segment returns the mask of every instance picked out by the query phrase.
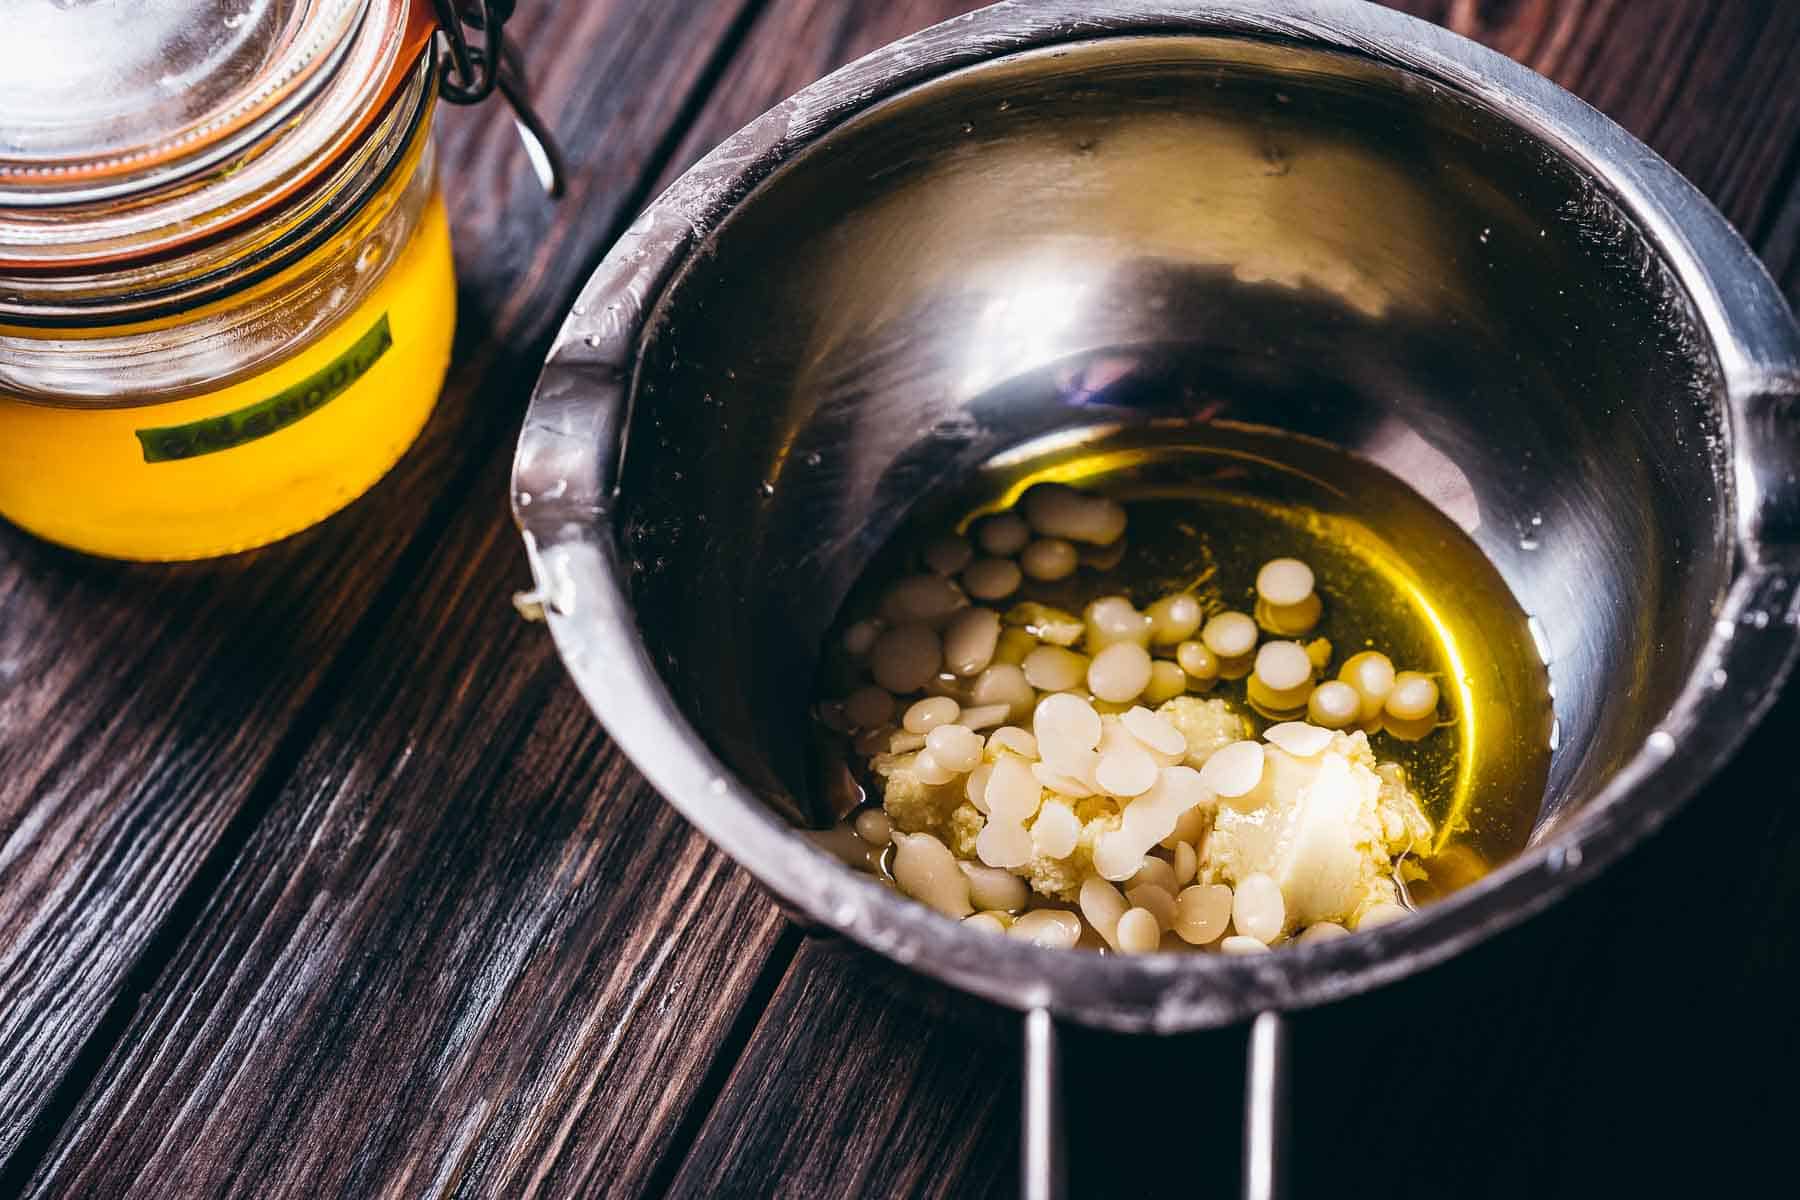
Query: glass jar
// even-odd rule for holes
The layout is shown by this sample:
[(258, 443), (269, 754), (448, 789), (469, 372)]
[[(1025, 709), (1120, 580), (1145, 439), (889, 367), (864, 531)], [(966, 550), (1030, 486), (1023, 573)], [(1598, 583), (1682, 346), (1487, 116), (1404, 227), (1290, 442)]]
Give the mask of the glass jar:
[(0, 324), (0, 515), (53, 542), (120, 559), (179, 560), (231, 553), (277, 540), (321, 520), (370, 488), (415, 440), (434, 406), (449, 360), (456, 308), (450, 233), (434, 170), (431, 128), (437, 89), (429, 6), (400, 0), (101, 0), (85, 6), (29, 5), (11, 12), (0, 45)]

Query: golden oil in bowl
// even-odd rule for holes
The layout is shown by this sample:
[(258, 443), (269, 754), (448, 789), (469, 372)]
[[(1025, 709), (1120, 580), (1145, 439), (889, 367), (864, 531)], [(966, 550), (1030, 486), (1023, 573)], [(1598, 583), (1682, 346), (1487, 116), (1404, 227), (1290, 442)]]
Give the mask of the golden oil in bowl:
[[(1140, 611), (1169, 594), (1191, 594), (1206, 615), (1256, 611), (1258, 570), (1271, 559), (1294, 558), (1311, 566), (1321, 606), (1317, 623), (1295, 640), (1311, 645), (1321, 680), (1334, 679), (1347, 658), (1368, 649), (1384, 653), (1399, 669), (1428, 675), (1439, 687), (1438, 717), (1418, 725), (1378, 721), (1364, 726), (1376, 758), (1397, 765), (1431, 823), (1430, 841), (1410, 854), (1413, 868), (1395, 876), (1405, 902), (1416, 906), (1465, 885), (1524, 847), (1539, 810), (1549, 766), (1552, 716), (1547, 674), (1523, 611), (1476, 543), (1444, 512), (1378, 465), (1327, 444), (1251, 427), (1215, 423), (1091, 430), (1020, 448), (991, 462), (963, 492), (921, 504), (902, 532), (872, 562), (845, 605), (820, 679), (821, 703), (843, 696), (857, 678), (843, 639), (853, 622), (879, 610), (884, 591), (927, 559), (927, 548), (953, 530), (971, 536), (991, 514), (1013, 510), (1032, 486), (1058, 482), (1118, 502), (1129, 516), (1126, 532), (1114, 545), (1081, 547), (1081, 567), (1055, 582), (1025, 576), (1015, 592), (984, 602), (1001, 611), (1032, 601), (1077, 615), (1100, 597), (1125, 595)], [(1297, 714), (1259, 711), (1242, 676), (1194, 687), (1194, 694), (1224, 700), (1244, 718), (1250, 738)], [(937, 690), (955, 692), (959, 684), (945, 673)], [(1171, 659), (1175, 647), (1157, 646), (1154, 657)]]

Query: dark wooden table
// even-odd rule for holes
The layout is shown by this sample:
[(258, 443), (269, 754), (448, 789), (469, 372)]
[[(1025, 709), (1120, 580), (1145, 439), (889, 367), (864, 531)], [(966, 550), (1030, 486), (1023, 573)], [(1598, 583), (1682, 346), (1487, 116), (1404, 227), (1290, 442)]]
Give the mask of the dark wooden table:
[[(759, 111), (856, 54), (973, 5), (961, 0), (573, 0), (524, 4), (515, 25), (576, 167), (571, 195), (555, 208), (539, 197), (499, 110), (446, 113), (442, 143), (463, 287), (458, 352), (445, 399), (420, 444), (373, 493), (322, 527), (257, 555), (170, 569), (80, 559), (0, 527), (0, 1196), (748, 1195), (1009, 1194), (1016, 1182), (1016, 1037), (1010, 1022), (789, 927), (745, 874), (673, 816), (612, 747), (571, 687), (543, 631), (516, 619), (507, 596), (529, 580), (503, 501), (511, 446), (537, 363), (573, 292), (631, 216), (683, 166)], [(1800, 692), (1792, 688), (1729, 775), (1622, 867), (1553, 912), (1420, 978), (1295, 1020), (1299, 1195), (1419, 1195), (1736, 1194), (1791, 1160), (1800, 1020), (1800, 791), (1794, 757)], [(1734, 220), (1793, 298), (1800, 295), (1800, 7), (1792, 0), (1420, 0), (1407, 6), (1524, 61), (1604, 109), (1685, 171)], [(1080, 1194), (1229, 1196), (1235, 1185), (1241, 1031), (1156, 1042), (1084, 1035), (1069, 1047), (1074, 1170)], [(1769, 1175), (1757, 1193), (1796, 1194), (1792, 1175)]]

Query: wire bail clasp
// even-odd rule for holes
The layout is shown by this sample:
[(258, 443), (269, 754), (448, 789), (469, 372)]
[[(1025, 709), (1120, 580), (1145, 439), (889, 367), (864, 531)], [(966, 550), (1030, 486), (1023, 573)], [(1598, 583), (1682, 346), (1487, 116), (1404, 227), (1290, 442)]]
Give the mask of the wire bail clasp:
[(505, 37), (504, 25), (514, 13), (514, 0), (433, 0), (446, 53), (438, 90), (445, 101), (460, 105), (479, 104), (498, 90), (511, 109), (517, 131), (540, 182), (552, 198), (563, 196), (567, 175), (566, 159), (550, 128), (530, 103), (523, 56)]

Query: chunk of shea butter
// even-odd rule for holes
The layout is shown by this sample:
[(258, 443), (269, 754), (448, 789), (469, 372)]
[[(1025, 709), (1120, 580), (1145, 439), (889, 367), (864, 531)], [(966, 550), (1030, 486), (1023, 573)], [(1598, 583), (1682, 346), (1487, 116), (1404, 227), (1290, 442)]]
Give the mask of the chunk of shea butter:
[(1378, 805), (1381, 780), (1359, 754), (1353, 757), (1347, 739), (1339, 739), (1338, 747), (1302, 760), (1276, 747), (1267, 748), (1264, 776), (1249, 797), (1256, 805), (1221, 806), (1207, 848), (1206, 878), (1233, 883), (1260, 872), (1274, 879), (1282, 891), (1288, 926), (1348, 921), (1368, 898), (1381, 899), (1389, 862)]

